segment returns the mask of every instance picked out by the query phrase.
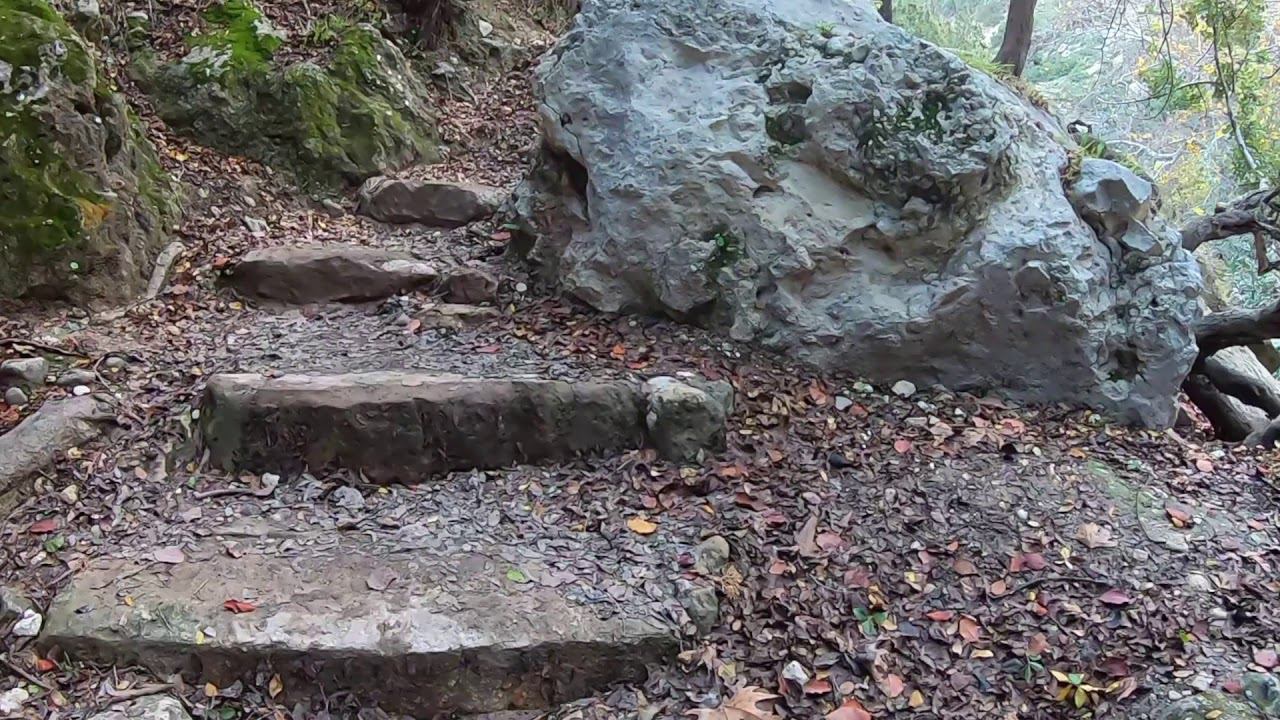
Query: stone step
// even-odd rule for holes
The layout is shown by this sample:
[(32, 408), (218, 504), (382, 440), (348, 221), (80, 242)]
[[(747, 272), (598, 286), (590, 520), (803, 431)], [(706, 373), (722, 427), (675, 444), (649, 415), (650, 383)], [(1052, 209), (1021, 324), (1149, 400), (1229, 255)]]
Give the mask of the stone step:
[(502, 468), (516, 464), (570, 459), (578, 455), (638, 448), (644, 444), (643, 417), (637, 386), (624, 382), (570, 382), (533, 379), (479, 379), (421, 373), (379, 372), (325, 376), (289, 375), (274, 378), (245, 374), (211, 376), (201, 409), (202, 435), (213, 463), (224, 468), (288, 473), (305, 465), (314, 470), (337, 467), (358, 470), (374, 482), (416, 482), (449, 470)]
[(220, 374), (209, 378), (201, 410), (202, 439), (212, 462), (223, 469), (279, 473), (340, 468), (358, 471), (373, 482), (418, 482), (451, 470), (494, 469), (520, 464), (569, 460), (578, 456), (636, 449), (651, 441), (668, 459), (693, 462), (724, 445), (726, 411), (731, 395), (727, 384), (705, 383), (710, 393), (670, 378), (641, 385), (630, 381), (576, 382), (530, 378), (486, 379), (416, 372), (375, 372), (344, 375), (290, 375)]
[(438, 227), (454, 228), (491, 216), (501, 201), (502, 191), (496, 188), (481, 185), (382, 177), (374, 177), (365, 182), (359, 192), (356, 212), (383, 222), (404, 224), (417, 223)]
[[(40, 645), (52, 655), (106, 664), (139, 664), (164, 677), (178, 671), (189, 681), (224, 688), (238, 680), (256, 684), (278, 674), (285, 703), (347, 691), (390, 712), (426, 717), (547, 707), (581, 697), (617, 682), (644, 682), (647, 665), (671, 660), (676, 648), (674, 632), (659, 622), (661, 602), (589, 603), (600, 571), (578, 571), (574, 567), (595, 567), (521, 549), (469, 542), (444, 550), (415, 547), (407, 553), (403, 539), (391, 544), (362, 535), (333, 534), (328, 545), (283, 544), (266, 532), (253, 548), (240, 539), (236, 558), (227, 552), (226, 540), (213, 536), (184, 546), (185, 562), (165, 565), (148, 557), (96, 560), (76, 575), (48, 611)], [(228, 600), (242, 603), (241, 612), (228, 610)]]
[(324, 243), (324, 245), (266, 248), (248, 252), (226, 277), (227, 283), (242, 295), (256, 299), (296, 304), (371, 301), (435, 285), (441, 279), (438, 269), (409, 255), (375, 248)]

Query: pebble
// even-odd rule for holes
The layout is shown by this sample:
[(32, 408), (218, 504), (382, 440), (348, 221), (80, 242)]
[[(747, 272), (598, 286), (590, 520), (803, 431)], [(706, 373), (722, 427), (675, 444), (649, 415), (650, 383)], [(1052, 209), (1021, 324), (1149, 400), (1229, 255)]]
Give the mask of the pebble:
[(43, 618), (39, 613), (31, 609), (26, 609), (12, 628), (12, 635), (19, 637), (34, 637), (38, 635), (43, 623)]
[(835, 401), (835, 406), (838, 411), (843, 412), (852, 407), (854, 403), (850, 398), (843, 396), (836, 396)]
[(810, 675), (799, 661), (791, 660), (784, 668), (782, 672), (782, 677), (792, 681), (801, 686), (806, 685), (810, 679)]
[(33, 358), (16, 358), (7, 360), (0, 364), (0, 379), (16, 380), (31, 385), (43, 384), (48, 371), (48, 361), (41, 357)]
[(29, 692), (23, 688), (13, 688), (0, 695), (0, 715), (7, 716), (15, 716), (19, 714), (23, 706), (30, 697)]
[(92, 391), (88, 386), (84, 385), (76, 385), (72, 390), (73, 395), (78, 396), (82, 396), (90, 394)]
[(64, 387), (92, 384), (95, 381), (96, 377), (92, 371), (84, 369), (71, 369), (66, 371), (57, 378), (56, 385)]
[(916, 393), (917, 389), (915, 385), (909, 381), (902, 380), (895, 383), (892, 387), (892, 392), (900, 397), (907, 398)]
[(5, 391), (4, 396), (5, 403), (12, 406), (21, 406), (26, 405), (28, 401), (28, 397), (22, 389), (17, 387), (12, 387)]
[(75, 484), (66, 486), (59, 494), (63, 501), (69, 504), (75, 504), (79, 499), (78, 488)]
[(127, 367), (128, 363), (126, 359), (122, 357), (113, 355), (106, 358), (103, 364), (108, 370), (117, 371)]

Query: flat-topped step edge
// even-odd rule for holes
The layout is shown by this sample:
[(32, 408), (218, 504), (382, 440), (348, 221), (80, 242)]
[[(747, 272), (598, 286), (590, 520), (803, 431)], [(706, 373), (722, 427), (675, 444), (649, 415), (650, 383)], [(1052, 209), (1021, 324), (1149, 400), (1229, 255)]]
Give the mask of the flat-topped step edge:
[[(324, 548), (304, 547), (291, 554), (230, 557), (213, 537), (193, 549), (183, 564), (165, 565), (142, 560), (98, 559), (77, 575), (49, 609), (40, 642), (46, 651), (84, 661), (141, 665), (163, 676), (179, 671), (190, 681), (225, 686), (264, 671), (279, 675), (288, 699), (347, 691), (386, 710), (420, 717), (547, 707), (583, 696), (617, 682), (643, 682), (648, 664), (668, 662), (676, 651), (673, 631), (656, 622), (657, 608), (611, 608), (622, 613), (609, 617), (598, 614), (599, 607), (572, 601), (569, 589), (514, 582), (498, 551), (449, 554), (376, 552), (350, 540)], [(525, 557), (520, 571), (534, 578), (544, 569)], [(232, 613), (227, 601), (239, 603)]]

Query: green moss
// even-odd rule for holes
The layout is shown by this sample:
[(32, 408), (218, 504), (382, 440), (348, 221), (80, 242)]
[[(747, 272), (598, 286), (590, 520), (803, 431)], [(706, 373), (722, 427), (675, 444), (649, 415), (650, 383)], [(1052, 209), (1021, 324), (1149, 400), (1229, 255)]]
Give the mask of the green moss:
[(11, 90), (0, 94), (0, 261), (6, 272), (0, 275), (0, 294), (12, 294), (18, 284), (17, 274), (47, 256), (72, 249), (82, 240), (85, 210), (96, 216), (104, 203), (89, 176), (69, 166), (54, 137), (48, 114), (49, 100), (43, 96), (33, 98), (31, 91), (42, 83), (69, 85), (81, 103), (91, 99), (96, 78), (87, 48), (51, 6), (41, 0), (0, 0), (0, 60), (12, 67)]
[(248, 71), (262, 71), (268, 68), (274, 54), (284, 42), (284, 37), (254, 5), (246, 0), (228, 0), (212, 7), (204, 13), (204, 19), (209, 27), (205, 32), (194, 34), (188, 38), (188, 44), (193, 50), (204, 49), (205, 53), (194, 55), (192, 64), (200, 68), (210, 77), (219, 77), (229, 70)]
[(426, 91), (403, 56), (371, 26), (334, 24), (332, 28), (339, 33), (326, 66), (305, 62), (284, 67), (226, 64), (216, 80), (187, 60), (158, 68), (148, 61), (134, 62), (144, 84), (156, 99), (158, 112), (172, 126), (213, 147), (250, 156), (295, 175), (304, 188), (318, 190), (331, 189), (409, 162), (435, 156), (434, 121), (421, 99)]

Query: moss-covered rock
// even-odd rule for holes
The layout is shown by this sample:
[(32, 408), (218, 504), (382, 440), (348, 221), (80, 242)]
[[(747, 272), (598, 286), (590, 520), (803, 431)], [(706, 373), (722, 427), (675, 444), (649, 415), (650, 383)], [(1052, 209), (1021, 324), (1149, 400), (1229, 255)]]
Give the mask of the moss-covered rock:
[(436, 146), (435, 119), (424, 101), (425, 87), (402, 53), (370, 25), (344, 25), (332, 38), (328, 62), (278, 63), (273, 57), (282, 37), (253, 6), (239, 0), (231, 0), (205, 15), (208, 30), (189, 38), (190, 52), (179, 61), (160, 64), (145, 56), (135, 59), (135, 74), (154, 97), (158, 113), (173, 127), (210, 147), (251, 157), (295, 175), (303, 186), (320, 189), (338, 187), (414, 161), (434, 159)]
[(177, 212), (174, 187), (157, 160), (155, 152), (122, 99), (101, 79), (87, 44), (45, 0), (0, 0), (0, 295), (120, 300), (139, 290), (164, 243), (166, 229)]

